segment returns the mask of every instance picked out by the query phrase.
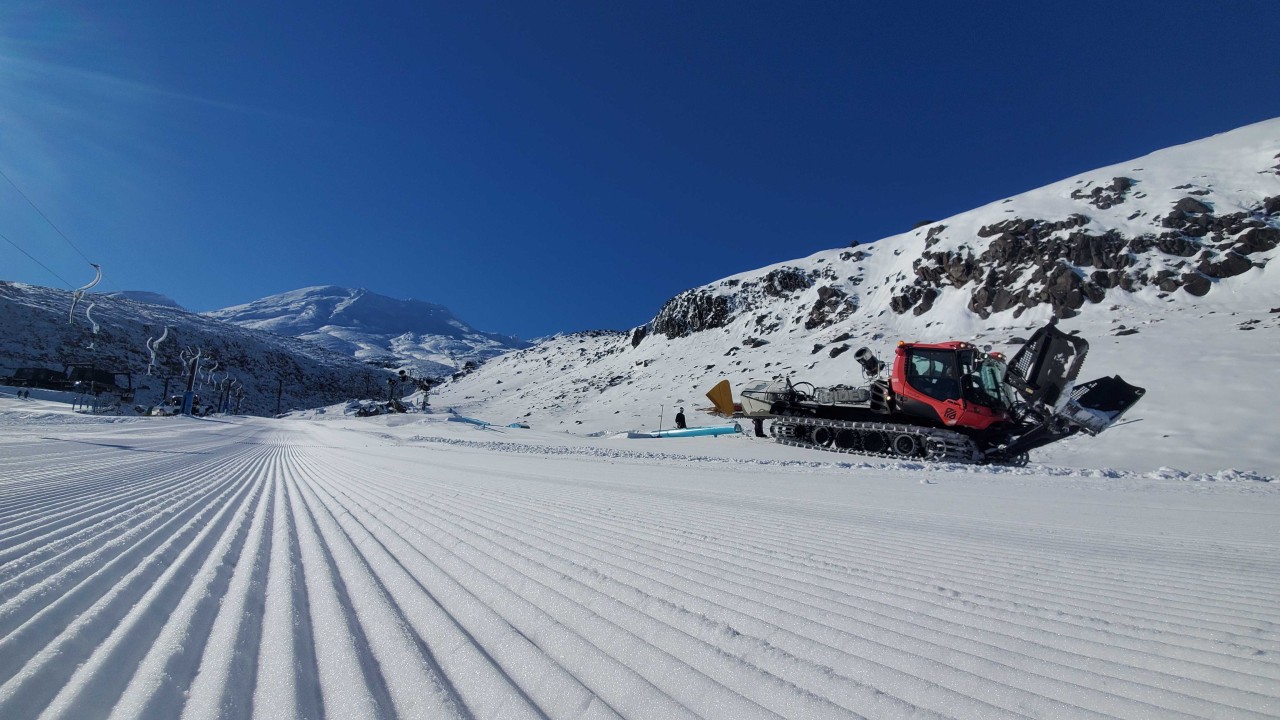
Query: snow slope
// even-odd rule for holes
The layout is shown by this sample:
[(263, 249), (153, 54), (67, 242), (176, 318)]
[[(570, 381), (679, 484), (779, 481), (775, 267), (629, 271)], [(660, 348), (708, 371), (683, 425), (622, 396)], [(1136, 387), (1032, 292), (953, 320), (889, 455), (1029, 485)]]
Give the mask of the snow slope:
[(478, 331), (456, 317), (445, 306), (416, 300), (397, 300), (362, 289), (316, 286), (274, 295), (246, 304), (206, 313), (210, 317), (241, 326), (304, 339), (331, 350), (390, 368), (408, 368), (417, 376), (448, 376), (470, 362), (479, 363), (498, 354), (529, 345), (515, 338)]
[(674, 296), (646, 325), (627, 333), (582, 333), (551, 338), (536, 347), (504, 355), (436, 393), (432, 402), (492, 421), (522, 420), (538, 427), (607, 434), (670, 423), (675, 407), (708, 408), (705, 391), (727, 378), (736, 392), (753, 381), (789, 377), (823, 386), (865, 382), (852, 354), (864, 345), (886, 359), (897, 340), (969, 340), (1008, 352), (1053, 316), (1092, 344), (1080, 380), (1117, 374), (1149, 391), (1127, 417), (1131, 422), (1096, 437), (1075, 439), (1034, 452), (1031, 460), (1083, 467), (1105, 466), (1147, 471), (1163, 467), (1206, 473), (1231, 468), (1280, 474), (1271, 439), (1272, 400), (1280, 394), (1280, 370), (1273, 361), (1280, 338), (1280, 118), (1063, 180), (869, 245), (827, 251), (725, 278)]
[(164, 306), (180, 309), (184, 309), (177, 302), (165, 295), (159, 293), (148, 291), (130, 290), (132, 291), (119, 291), (101, 294), (104, 296), (132, 300), (132, 301)]
[[(166, 387), (171, 395), (184, 390), (187, 377), (180, 355), (186, 349), (202, 351), (203, 358), (196, 390), (210, 400), (218, 395), (220, 385), (235, 380), (244, 394), (239, 406), (244, 413), (276, 414), (278, 405), (282, 410), (326, 405), (356, 396), (369, 397), (375, 394), (385, 397), (388, 372), (304, 341), (234, 326), (177, 308), (120, 297), (90, 295), (77, 302), (72, 316), (72, 292), (0, 281), (0, 377), (9, 377), (16, 369), (32, 367), (61, 371), (67, 363), (91, 363), (107, 372), (133, 372), (134, 402), (144, 407), (162, 404)], [(155, 363), (148, 348), (148, 341), (156, 341)]]
[(442, 416), (404, 415), (356, 420), (332, 410), (284, 419), (93, 418), (0, 394), (0, 718), (598, 717), (811, 718), (1265, 718), (1280, 715), (1280, 574), (1275, 531), (1280, 514), (1277, 484), (1238, 474), (1206, 476), (1053, 468), (998, 469), (838, 462), (749, 437), (635, 441), (445, 423)]

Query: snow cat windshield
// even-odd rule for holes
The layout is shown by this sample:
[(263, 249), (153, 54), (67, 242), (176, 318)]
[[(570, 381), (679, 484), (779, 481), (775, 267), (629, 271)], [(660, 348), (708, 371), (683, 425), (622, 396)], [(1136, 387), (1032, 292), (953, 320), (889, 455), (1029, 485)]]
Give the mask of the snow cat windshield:
[(967, 399), (978, 404), (994, 409), (1007, 409), (1012, 403), (1004, 380), (1006, 365), (1003, 360), (975, 350), (964, 350), (960, 352), (962, 369), (966, 378)]
[(1003, 380), (1006, 368), (1003, 361), (972, 348), (949, 349), (929, 348), (912, 348), (906, 368), (908, 385), (936, 400), (964, 400), (996, 410), (1007, 409), (1010, 405)]

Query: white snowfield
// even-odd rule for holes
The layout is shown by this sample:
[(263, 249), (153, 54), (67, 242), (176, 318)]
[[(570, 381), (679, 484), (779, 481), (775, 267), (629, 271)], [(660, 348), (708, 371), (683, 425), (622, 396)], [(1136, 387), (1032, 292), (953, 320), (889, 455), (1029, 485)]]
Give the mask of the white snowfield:
[(442, 416), (406, 415), (357, 420), (330, 413), (280, 419), (87, 418), (53, 403), (0, 397), (0, 718), (816, 718), (1259, 718), (1280, 716), (1280, 485), (1255, 474), (930, 466), (823, 456), (748, 437), (639, 441), (441, 422)]

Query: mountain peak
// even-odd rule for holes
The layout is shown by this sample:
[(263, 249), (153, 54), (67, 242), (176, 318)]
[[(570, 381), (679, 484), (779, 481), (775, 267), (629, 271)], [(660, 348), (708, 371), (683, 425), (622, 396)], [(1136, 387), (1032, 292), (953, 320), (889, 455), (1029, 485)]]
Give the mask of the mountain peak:
[(174, 308), (183, 309), (176, 301), (163, 294), (149, 291), (133, 290), (125, 290), (101, 294), (106, 297), (118, 298), (155, 305)]
[(469, 361), (480, 362), (500, 353), (528, 345), (515, 338), (479, 331), (457, 317), (444, 305), (411, 299), (396, 299), (361, 288), (322, 285), (307, 287), (274, 295), (248, 303), (207, 313), (211, 317), (242, 326), (310, 340), (330, 349), (387, 367), (408, 367), (421, 374), (434, 375), (449, 374)]

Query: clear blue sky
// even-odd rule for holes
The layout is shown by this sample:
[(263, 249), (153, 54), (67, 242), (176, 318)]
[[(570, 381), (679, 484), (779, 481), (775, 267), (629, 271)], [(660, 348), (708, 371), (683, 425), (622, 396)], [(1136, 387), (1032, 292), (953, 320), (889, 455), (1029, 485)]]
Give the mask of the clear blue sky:
[(670, 295), (730, 274), (894, 233), (1099, 166), (1280, 115), (1280, 2), (647, 2), (307, 2), (124, 0), (81, 2), (10, 0), (0, 6), (0, 167), (81, 252), (76, 252), (9, 184), (0, 182), (0, 278), (66, 288), (92, 278), (82, 253), (105, 268), (102, 288), (164, 292), (193, 311), (214, 309), (309, 285), (335, 284), (443, 303), (479, 329), (531, 337), (558, 331), (631, 327), (647, 321)]

